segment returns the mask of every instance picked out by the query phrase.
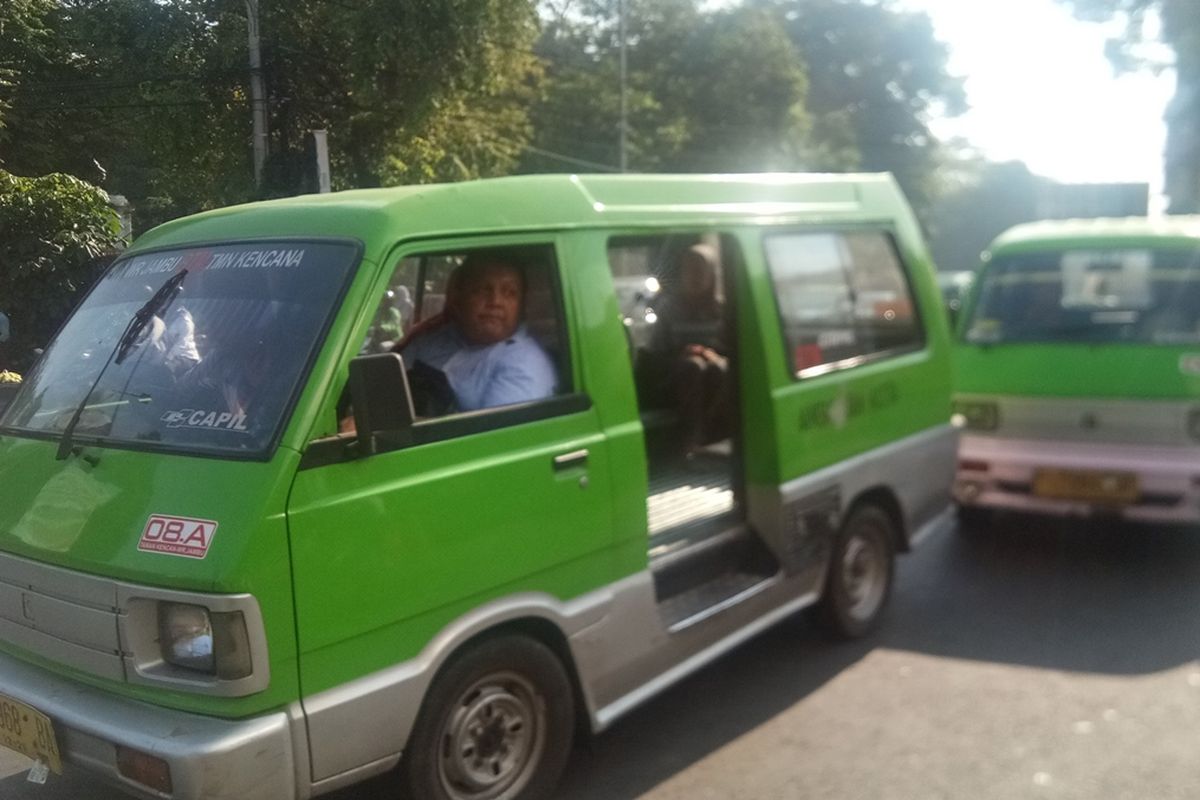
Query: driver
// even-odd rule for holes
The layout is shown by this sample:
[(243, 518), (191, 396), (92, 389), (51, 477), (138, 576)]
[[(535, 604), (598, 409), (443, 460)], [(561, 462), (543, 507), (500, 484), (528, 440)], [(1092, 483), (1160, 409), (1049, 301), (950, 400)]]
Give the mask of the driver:
[(444, 374), (454, 397), (457, 411), (468, 411), (529, 401), (550, 397), (555, 391), (556, 371), (550, 358), (521, 322), (525, 291), (524, 275), (520, 267), (502, 252), (478, 251), (468, 255), (452, 276), (453, 292), (448, 293), (445, 324), (410, 338), (399, 349), (410, 368), (422, 363)]

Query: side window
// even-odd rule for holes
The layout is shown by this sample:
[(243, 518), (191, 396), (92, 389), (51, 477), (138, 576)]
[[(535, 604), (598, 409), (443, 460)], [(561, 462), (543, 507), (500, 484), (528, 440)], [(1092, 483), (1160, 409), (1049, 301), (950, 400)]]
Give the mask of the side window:
[(923, 336), (905, 273), (890, 236), (882, 232), (817, 232), (770, 235), (765, 240), (766, 255), (775, 290), (791, 364), (795, 373), (866, 356), (922, 346)]
[(408, 256), (398, 261), (359, 354), (398, 352), (404, 357), (418, 417), (429, 418), (531, 402), (571, 392), (572, 387), (561, 288), (552, 245), (541, 245), (433, 252)]

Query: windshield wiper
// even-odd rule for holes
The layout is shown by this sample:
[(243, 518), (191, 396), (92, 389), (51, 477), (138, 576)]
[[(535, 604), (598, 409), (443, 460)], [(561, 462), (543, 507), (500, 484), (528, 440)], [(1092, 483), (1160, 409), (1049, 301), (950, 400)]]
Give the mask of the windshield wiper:
[(116, 364), (120, 365), (128, 355), (137, 337), (151, 318), (160, 314), (174, 298), (187, 274), (188, 270), (184, 269), (167, 280), (159, 289), (135, 314), (127, 326), (118, 343), (114, 360)]
[(73, 445), (72, 440), (73, 432), (87, 407), (87, 403), (111, 363), (121, 364), (128, 355), (139, 335), (151, 318), (161, 314), (177, 295), (187, 272), (184, 268), (168, 279), (142, 307), (133, 315), (120, 337), (117, 344), (76, 408), (68, 424), (65, 428), (56, 453), (56, 460), (63, 460), (71, 453)]

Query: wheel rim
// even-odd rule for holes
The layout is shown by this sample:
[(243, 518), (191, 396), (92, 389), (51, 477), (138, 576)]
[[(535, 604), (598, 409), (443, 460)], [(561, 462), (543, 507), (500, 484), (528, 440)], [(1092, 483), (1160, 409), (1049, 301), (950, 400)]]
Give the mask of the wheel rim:
[(503, 800), (517, 795), (528, 783), (544, 751), (547, 720), (545, 704), (530, 682), (516, 673), (505, 672), (488, 675), (471, 685), (454, 706), (443, 727), (439, 763), (439, 779), (448, 796), (457, 800)]
[(887, 558), (878, 536), (869, 531), (853, 534), (848, 540), (842, 556), (842, 583), (847, 597), (847, 612), (850, 617), (860, 622), (870, 620), (881, 606), (887, 586)]

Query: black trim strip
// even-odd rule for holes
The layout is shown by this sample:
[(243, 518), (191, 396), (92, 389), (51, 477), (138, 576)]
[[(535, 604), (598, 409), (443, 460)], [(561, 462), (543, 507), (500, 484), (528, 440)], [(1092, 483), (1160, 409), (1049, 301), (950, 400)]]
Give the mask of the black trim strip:
[[(570, 414), (583, 412), (593, 408), (590, 396), (583, 393), (574, 393), (522, 404), (461, 414), (420, 422), (404, 431), (380, 435), (377, 440), (378, 450), (376, 455)], [(304, 470), (357, 460), (357, 440), (351, 433), (311, 441), (302, 456), (299, 469)]]

